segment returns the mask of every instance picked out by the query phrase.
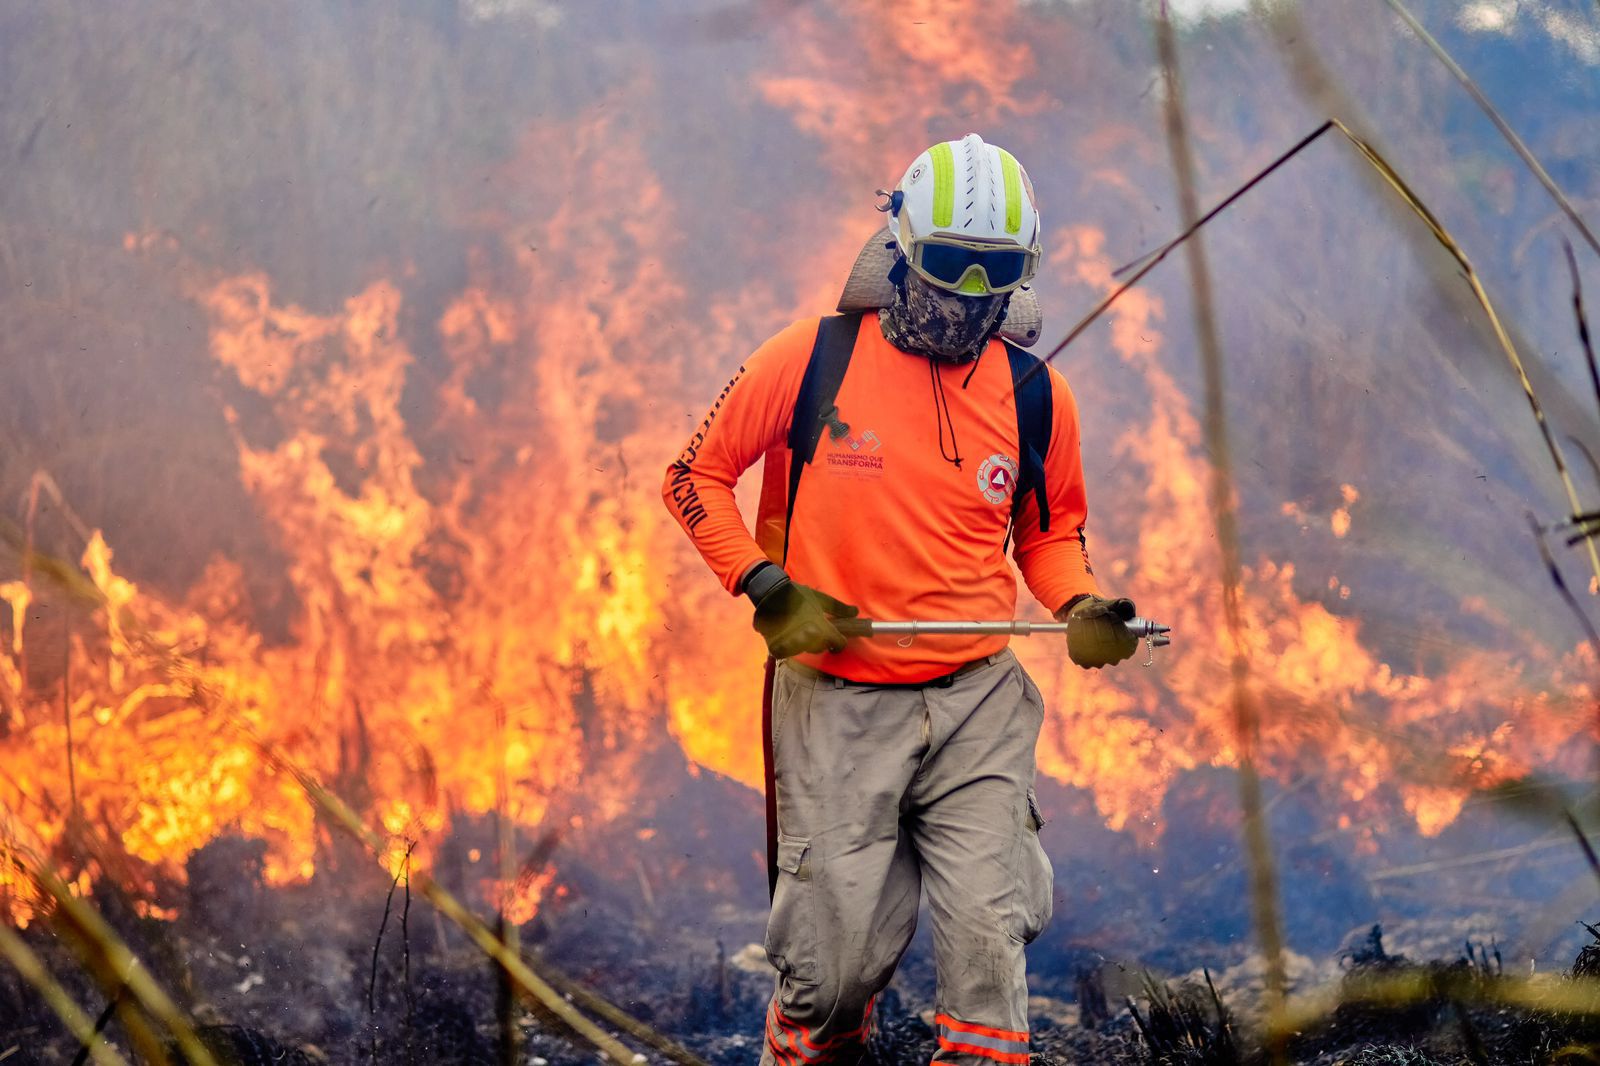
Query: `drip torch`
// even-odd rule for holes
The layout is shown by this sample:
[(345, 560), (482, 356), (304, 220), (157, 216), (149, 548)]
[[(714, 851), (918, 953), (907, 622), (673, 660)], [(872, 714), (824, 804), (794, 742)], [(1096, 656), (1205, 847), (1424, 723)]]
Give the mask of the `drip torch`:
[[(894, 636), (907, 645), (918, 636), (941, 635), (997, 635), (1026, 636), (1048, 634), (1067, 634), (1071, 622), (1032, 622), (1021, 620), (993, 621), (961, 620), (898, 620), (894, 621), (854, 618), (834, 620), (834, 624), (841, 635), (848, 637)], [(1154, 649), (1171, 644), (1170, 627), (1148, 619), (1136, 617), (1123, 623), (1136, 637), (1145, 641), (1147, 650), (1146, 667), (1154, 664)]]

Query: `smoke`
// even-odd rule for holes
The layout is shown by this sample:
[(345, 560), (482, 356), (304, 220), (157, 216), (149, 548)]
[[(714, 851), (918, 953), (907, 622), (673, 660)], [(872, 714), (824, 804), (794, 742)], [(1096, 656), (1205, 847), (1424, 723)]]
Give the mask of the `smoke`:
[[(1021, 158), (1035, 181), (1046, 228), (1046, 342), (1103, 293), (1112, 271), (1176, 230), (1147, 24), (1122, 0), (984, 5), (803, 3), (559, 6), (538, 1), (190, 7), (158, 0), (136, 12), (60, 0), (0, 15), (0, 147), (16, 180), (0, 184), (1, 512), (10, 519), (36, 470), (47, 470), (164, 620), (197, 618), (224, 631), (261, 700), (313, 707), (347, 735), (379, 720), (405, 739), (373, 801), (393, 826), (442, 824), (430, 780), (472, 813), (495, 802), (477, 768), (496, 742), (453, 726), (509, 706), (526, 818), (538, 820), (569, 766), (670, 736), (700, 768), (756, 779), (759, 642), (659, 509), (658, 476), (741, 357), (791, 318), (828, 311), (860, 241), (878, 225), (871, 194), (932, 141), (976, 130)], [(1313, 789), (1350, 825), (1449, 826), (1476, 782), (1582, 764), (1587, 663), (1525, 535), (1525, 511), (1553, 519), (1563, 508), (1520, 396), (1478, 321), (1464, 315), (1425, 236), (1396, 222), (1342, 146), (1313, 149), (1205, 231), (1218, 287), (1246, 551), (1276, 779)], [(1026, 649), (1054, 707), (1041, 764), (1105, 824), (1159, 840), (1164, 789), (1200, 768), (1230, 763), (1199, 437), (1186, 277), (1169, 263), (1059, 359), (1083, 411), (1094, 554), (1104, 583), (1179, 630), (1159, 669), (1086, 680), (1053, 649)], [(1307, 12), (1313, 44), (1393, 147), (1395, 162), (1461, 238), (1509, 317), (1562, 432), (1600, 442), (1570, 326), (1552, 209), (1415, 41), (1375, 32), (1368, 5), (1340, 1)], [(1300, 99), (1273, 37), (1239, 4), (1191, 4), (1183, 44), (1203, 200), (1210, 204), (1325, 117)], [(1579, 47), (1543, 16), (1457, 22), (1444, 2), (1418, 6), (1582, 204), (1597, 195), (1588, 126), (1600, 88), (1573, 73)], [(29, 610), (28, 639), (45, 648), (87, 621), (41, 586)], [(295, 727), (306, 757), (330, 777), (349, 767), (329, 736)], [(39, 544), (72, 559), (84, 546), (48, 501)], [(216, 829), (203, 825), (139, 845), (153, 862)], [(26, 663), (35, 699), (54, 690), (57, 656)], [(7, 754), (44, 746), (29, 711)], [(310, 861), (304, 845), (279, 856), (286, 872)], [(595, 801), (613, 813), (632, 800), (620, 790)]]

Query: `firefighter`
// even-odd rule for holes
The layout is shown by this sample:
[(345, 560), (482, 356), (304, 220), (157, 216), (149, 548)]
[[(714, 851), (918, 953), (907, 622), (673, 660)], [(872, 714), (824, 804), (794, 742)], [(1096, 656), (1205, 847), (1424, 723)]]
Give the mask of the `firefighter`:
[[(1025, 294), (1040, 260), (1039, 219), (1029, 178), (1012, 155), (972, 134), (922, 152), (886, 199), (887, 306), (845, 319), (802, 319), (765, 342), (741, 367), (665, 477), (665, 502), (729, 592), (748, 596), (769, 651), (768, 747), (774, 893), (764, 946), (779, 978), (767, 1014), (762, 1064), (855, 1063), (863, 1051), (873, 998), (888, 983), (913, 935), (921, 893), (926, 891), (936, 955), (938, 1063), (1028, 1062), (1024, 949), (1051, 917), (1053, 874), (1037, 834), (1042, 823), (1034, 794), (1035, 746), (1045, 711), (1039, 692), (1000, 637), (924, 636), (912, 642), (847, 640), (835, 622), (852, 617), (950, 619), (1013, 618), (1018, 590), (1005, 556), (1008, 543), (1030, 593), (1069, 625), (1068, 655), (1089, 669), (1121, 662), (1136, 650), (1132, 602), (1101, 597), (1085, 550), (1086, 505), (1075, 402), (1062, 376), (1001, 339), (1012, 298)], [(754, 537), (734, 504), (735, 480), (764, 457), (766, 473)], [(1024, 398), (1043, 395), (1043, 410), (1030, 424)]]

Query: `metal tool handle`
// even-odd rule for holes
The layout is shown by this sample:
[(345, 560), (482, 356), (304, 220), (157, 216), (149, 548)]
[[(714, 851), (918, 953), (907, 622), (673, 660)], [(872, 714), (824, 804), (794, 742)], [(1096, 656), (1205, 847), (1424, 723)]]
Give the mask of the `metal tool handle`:
[[(845, 637), (863, 637), (884, 636), (911, 637), (935, 635), (1002, 635), (1021, 636), (1068, 633), (1069, 624), (1060, 622), (949, 620), (882, 620), (854, 618), (834, 620), (835, 627)], [(1137, 638), (1149, 641), (1153, 647), (1170, 645), (1170, 627), (1152, 620), (1136, 617), (1123, 623)]]

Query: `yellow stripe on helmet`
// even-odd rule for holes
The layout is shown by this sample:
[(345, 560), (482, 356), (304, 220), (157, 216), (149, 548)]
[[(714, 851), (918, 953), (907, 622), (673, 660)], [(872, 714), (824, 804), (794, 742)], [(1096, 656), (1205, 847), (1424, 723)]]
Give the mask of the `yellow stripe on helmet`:
[(929, 149), (934, 172), (934, 182), (933, 226), (938, 227), (950, 227), (953, 220), (955, 189), (955, 170), (953, 152), (949, 142), (942, 142)]
[(1022, 185), (1020, 165), (1009, 152), (997, 148), (1001, 164), (1006, 211), (1006, 232), (1015, 235), (1020, 233), (1022, 213)]

